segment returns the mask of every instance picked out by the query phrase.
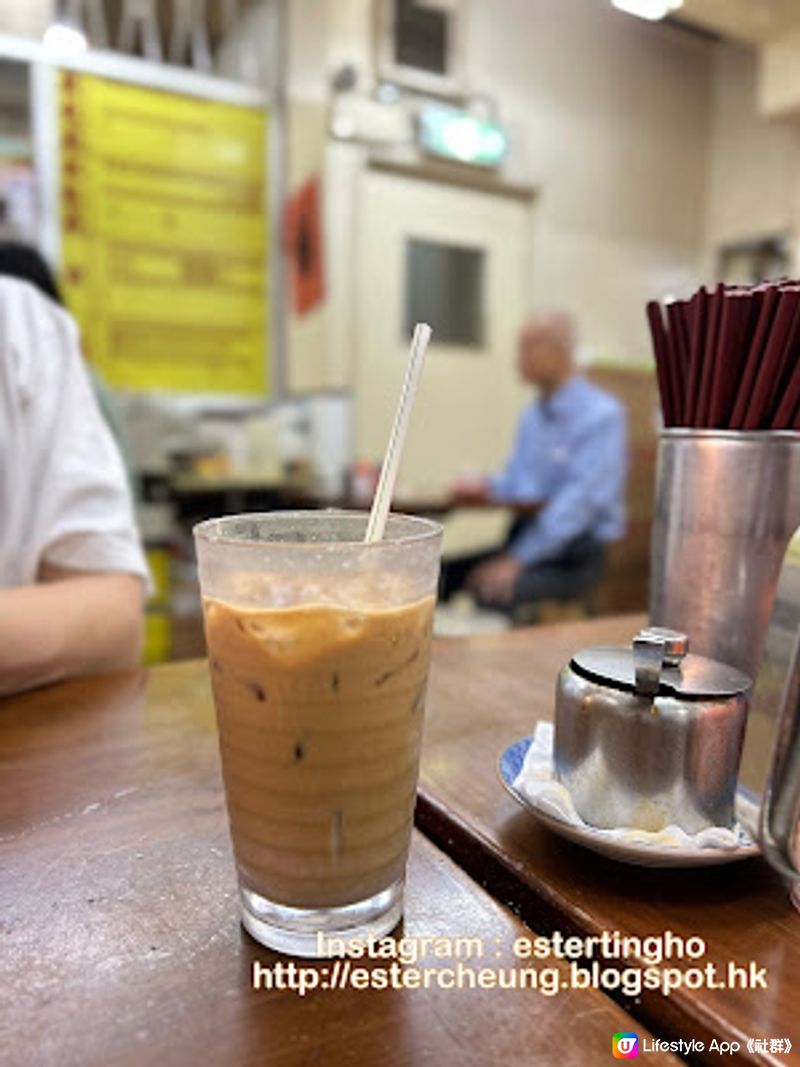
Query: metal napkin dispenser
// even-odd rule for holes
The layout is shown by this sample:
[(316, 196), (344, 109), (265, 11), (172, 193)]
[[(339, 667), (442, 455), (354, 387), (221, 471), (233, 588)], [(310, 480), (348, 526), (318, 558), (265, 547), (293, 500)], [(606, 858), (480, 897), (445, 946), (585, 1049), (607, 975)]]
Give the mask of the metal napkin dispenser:
[(567, 787), (578, 813), (590, 825), (607, 829), (627, 827), (656, 832), (675, 824), (691, 835), (711, 826), (731, 827), (734, 820), (734, 803), (751, 680), (741, 672), (717, 661), (690, 654), (687, 635), (655, 626), (640, 632), (629, 646), (592, 648), (579, 651), (559, 674), (556, 689), (555, 739), (554, 752), (557, 779)]

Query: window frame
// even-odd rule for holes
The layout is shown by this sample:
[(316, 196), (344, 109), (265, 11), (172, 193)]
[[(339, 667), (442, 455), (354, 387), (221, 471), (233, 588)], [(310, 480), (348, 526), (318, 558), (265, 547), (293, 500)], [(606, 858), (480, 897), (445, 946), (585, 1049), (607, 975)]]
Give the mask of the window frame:
[(376, 0), (376, 59), (379, 78), (415, 92), (427, 93), (448, 98), (463, 96), (466, 90), (465, 81), (464, 47), (466, 8), (463, 0), (444, 0), (432, 6), (441, 7), (449, 20), (445, 63), (446, 73), (441, 75), (413, 67), (397, 63), (395, 59), (394, 14), (395, 0)]

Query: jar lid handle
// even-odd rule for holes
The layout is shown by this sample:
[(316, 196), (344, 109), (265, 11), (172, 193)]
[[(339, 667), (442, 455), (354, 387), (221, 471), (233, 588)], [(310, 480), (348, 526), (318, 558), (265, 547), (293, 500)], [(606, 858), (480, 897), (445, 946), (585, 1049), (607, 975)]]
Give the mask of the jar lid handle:
[(656, 695), (661, 683), (661, 673), (664, 667), (677, 667), (688, 651), (688, 637), (681, 632), (660, 627), (647, 627), (639, 632), (633, 640), (633, 646), (635, 677), (635, 690), (638, 695), (652, 697)]

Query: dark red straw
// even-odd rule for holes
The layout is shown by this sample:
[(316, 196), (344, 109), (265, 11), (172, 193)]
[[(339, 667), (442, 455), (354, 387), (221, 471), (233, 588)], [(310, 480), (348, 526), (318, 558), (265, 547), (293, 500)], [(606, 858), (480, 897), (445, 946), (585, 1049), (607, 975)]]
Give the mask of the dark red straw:
[(784, 287), (780, 292), (779, 302), (762, 360), (748, 402), (745, 416), (742, 422), (742, 430), (769, 428), (772, 414), (771, 406), (785, 366), (787, 353), (796, 331), (795, 325), (800, 304), (800, 286)]
[(661, 307), (657, 301), (652, 301), (647, 304), (647, 315), (653, 342), (658, 383), (664, 424), (670, 426), (674, 425), (675, 413), (673, 406), (673, 389), (670, 362), (670, 355)]
[(779, 299), (779, 291), (776, 286), (763, 287), (763, 296), (758, 320), (752, 340), (750, 344), (741, 381), (737, 388), (736, 398), (729, 424), (730, 429), (742, 429), (748, 405), (770, 333)]
[(664, 309), (656, 300), (647, 304), (647, 315), (654, 349), (659, 392), (665, 425), (737, 430), (773, 430), (800, 429), (800, 282), (783, 279), (752, 286), (728, 286), (721, 283), (710, 293), (703, 286), (688, 300), (672, 300)]
[(694, 412), (693, 425), (698, 428), (707, 427), (710, 411), (712, 386), (717, 349), (717, 339), (719, 332), (724, 290), (724, 286), (720, 283), (709, 299), (707, 324), (702, 359), (702, 368), (697, 401)]
[(676, 425), (684, 425), (683, 412), (685, 405), (686, 384), (688, 376), (690, 343), (688, 319), (688, 302), (677, 300), (669, 303), (666, 308), (668, 327), (668, 343), (671, 343), (674, 352), (673, 372), (676, 378), (674, 397), (676, 405), (674, 411)]
[(766, 427), (771, 427), (786, 393), (790, 388), (798, 360), (797, 354), (800, 347), (800, 303), (799, 303), (791, 331), (786, 343), (780, 364), (776, 373), (766, 411)]
[(757, 319), (757, 303), (761, 301), (759, 294), (743, 291), (732, 291), (724, 294), (713, 373), (708, 421), (708, 426), (714, 428), (727, 428), (736, 397), (752, 334), (753, 324)]
[(791, 428), (793, 421), (793, 413), (800, 412), (800, 365), (796, 347), (793, 354), (794, 363), (791, 375), (779, 403), (771, 424), (771, 429), (786, 429)]
[(703, 344), (708, 314), (708, 293), (705, 287), (701, 287), (691, 301), (693, 308), (690, 314), (691, 329), (690, 334), (690, 350), (683, 415), (683, 424), (689, 426), (693, 426), (702, 370)]
[(678, 315), (674, 310), (671, 316), (669, 309), (675, 305), (674, 301), (665, 306), (666, 331), (667, 345), (669, 357), (668, 363), (673, 413), (673, 425), (679, 425), (683, 404), (684, 377), (683, 366), (683, 357), (680, 328), (678, 324)]

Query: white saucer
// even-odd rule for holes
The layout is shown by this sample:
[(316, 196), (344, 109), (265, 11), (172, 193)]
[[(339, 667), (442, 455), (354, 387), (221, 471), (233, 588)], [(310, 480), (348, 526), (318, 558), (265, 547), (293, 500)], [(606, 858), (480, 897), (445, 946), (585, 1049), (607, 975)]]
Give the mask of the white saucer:
[(623, 840), (605, 831), (565, 822), (542, 808), (514, 787), (514, 783), (523, 765), (524, 759), (533, 739), (529, 737), (514, 742), (501, 754), (498, 765), (499, 775), (504, 786), (514, 799), (550, 830), (577, 844), (615, 860), (639, 866), (684, 868), (728, 864), (758, 855), (760, 849), (740, 826), (736, 832), (742, 845), (734, 848), (690, 848), (652, 843), (639, 839)]

